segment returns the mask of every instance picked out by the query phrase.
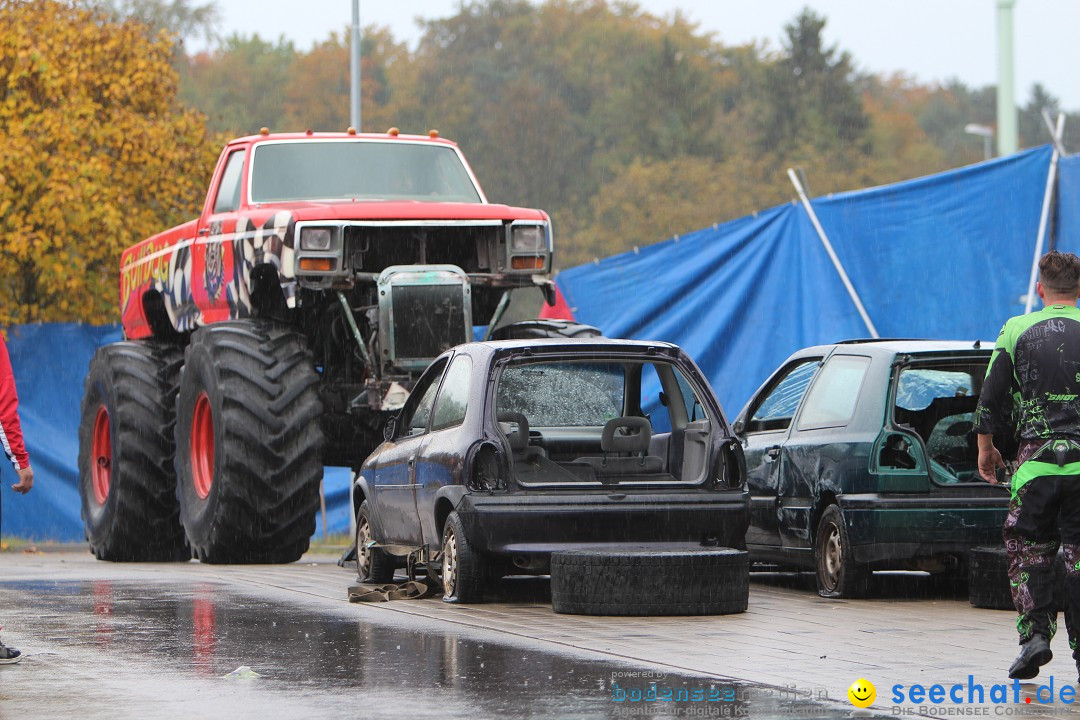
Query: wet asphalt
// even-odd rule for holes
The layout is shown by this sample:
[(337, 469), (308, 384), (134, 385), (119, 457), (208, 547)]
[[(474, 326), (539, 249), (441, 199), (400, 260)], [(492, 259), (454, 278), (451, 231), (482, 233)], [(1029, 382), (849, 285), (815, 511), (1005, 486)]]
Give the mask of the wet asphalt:
[[(0, 720), (34, 718), (297, 718), (311, 715), (323, 718), (613, 718), (656, 717), (840, 718), (852, 716), (851, 705), (799, 697), (788, 691), (600, 659), (594, 655), (557, 653), (540, 643), (520, 642), (430, 622), (394, 619), (358, 606), (337, 608), (260, 597), (219, 582), (206, 583), (173, 576), (164, 581), (0, 581), (0, 616), (9, 627), (5, 640), (27, 653), (20, 665), (0, 667)], [(258, 677), (227, 677), (245, 665)], [(18, 644), (11, 639), (17, 625)]]

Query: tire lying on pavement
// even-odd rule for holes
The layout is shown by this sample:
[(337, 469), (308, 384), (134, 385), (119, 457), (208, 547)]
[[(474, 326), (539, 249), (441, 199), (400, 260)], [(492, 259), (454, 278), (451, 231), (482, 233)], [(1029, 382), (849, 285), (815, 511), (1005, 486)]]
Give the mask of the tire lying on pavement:
[(738, 613), (747, 610), (749, 561), (747, 551), (725, 548), (696, 548), (664, 550), (663, 549), (580, 549), (553, 553), (551, 559), (551, 593), (554, 612), (566, 614), (639, 616), (650, 615), (697, 615)]
[[(1010, 610), (1014, 609), (1008, 575), (1008, 561), (1005, 547), (972, 548), (969, 555), (969, 601), (972, 606), (980, 608)], [(1063, 557), (1059, 552), (1055, 560), (1054, 577), (1055, 606), (1059, 611), (1064, 609), (1064, 589), (1065, 569)]]

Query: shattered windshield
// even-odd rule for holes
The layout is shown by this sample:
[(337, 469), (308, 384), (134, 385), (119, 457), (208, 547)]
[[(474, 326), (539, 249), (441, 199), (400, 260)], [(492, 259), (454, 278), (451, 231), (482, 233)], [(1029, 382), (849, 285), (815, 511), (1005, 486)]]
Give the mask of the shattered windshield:
[(511, 366), (503, 372), (498, 389), (497, 406), (500, 412), (509, 411), (524, 414), (534, 426), (559, 427), (603, 426), (607, 421), (622, 415), (625, 379), (625, 369), (619, 363), (589, 363), (559, 362)]
[(250, 191), (251, 203), (326, 200), (330, 199), (443, 201), (477, 203), (483, 200), (454, 147), (430, 143), (411, 143), (407, 141), (325, 140), (321, 141), (267, 142), (257, 144), (253, 155)]
[(912, 428), (924, 441), (935, 481), (949, 483), (974, 481), (976, 477), (978, 453), (976, 436), (973, 429), (973, 417), (986, 368), (986, 361), (967, 364), (955, 364), (939, 366), (919, 365), (904, 368), (898, 377), (895, 398), (895, 418), (898, 423)]

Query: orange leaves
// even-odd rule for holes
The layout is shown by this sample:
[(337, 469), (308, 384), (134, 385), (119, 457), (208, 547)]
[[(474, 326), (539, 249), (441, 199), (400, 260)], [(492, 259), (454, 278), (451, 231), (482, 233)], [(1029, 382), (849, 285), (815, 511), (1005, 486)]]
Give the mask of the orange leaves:
[(208, 137), (201, 114), (179, 109), (175, 100), (177, 77), (171, 66), (172, 50), (168, 34), (155, 34), (137, 22), (110, 23), (92, 11), (53, 0), (0, 0), (0, 165), (0, 237), (4, 238), (4, 252), (0, 254), (0, 325), (38, 321), (114, 322), (118, 317), (118, 268), (120, 251), (138, 240), (197, 214), (220, 144), (219, 138)]

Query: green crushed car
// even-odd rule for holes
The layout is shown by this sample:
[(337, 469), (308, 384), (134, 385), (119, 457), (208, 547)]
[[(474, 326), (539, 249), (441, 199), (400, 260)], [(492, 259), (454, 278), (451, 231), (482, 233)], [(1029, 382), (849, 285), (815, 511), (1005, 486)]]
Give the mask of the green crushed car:
[[(746, 541), (753, 562), (816, 569), (819, 594), (825, 597), (857, 597), (867, 591), (872, 571), (882, 569), (918, 570), (963, 576), (971, 548), (999, 544), (1009, 498), (1007, 485), (993, 486), (982, 480), (977, 471), (977, 441), (971, 424), (993, 346), (974, 342), (911, 340), (873, 340), (812, 347), (796, 352), (764, 383), (737, 417), (733, 428), (744, 445), (752, 509)], [(1011, 445), (1002, 437), (995, 439), (999, 449)]]

